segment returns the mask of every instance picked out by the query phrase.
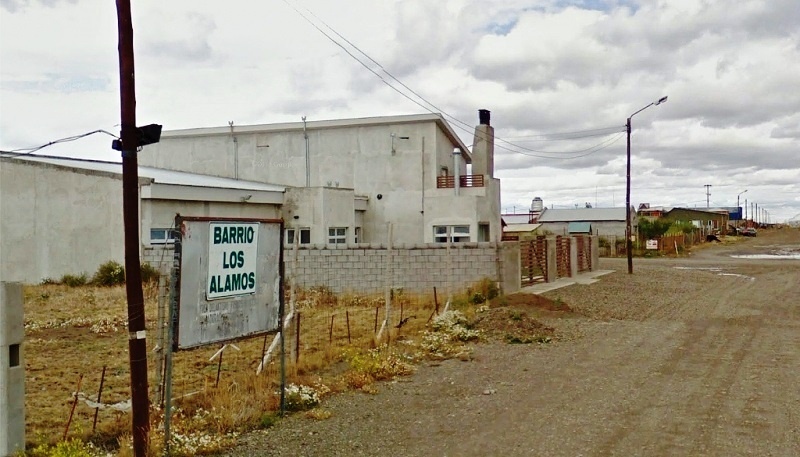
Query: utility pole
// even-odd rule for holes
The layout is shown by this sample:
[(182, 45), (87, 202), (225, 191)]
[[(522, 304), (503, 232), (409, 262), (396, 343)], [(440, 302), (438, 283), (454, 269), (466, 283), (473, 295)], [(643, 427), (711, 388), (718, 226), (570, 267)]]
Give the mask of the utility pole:
[(758, 226), (758, 223), (760, 219), (760, 217), (758, 205), (759, 204), (755, 203), (755, 211), (753, 212), (754, 220), (755, 225)]
[(703, 186), (706, 187), (707, 201), (707, 208), (709, 208), (710, 202), (710, 187), (711, 189), (712, 185), (707, 184)]
[(147, 354), (145, 334), (145, 310), (141, 279), (139, 248), (138, 170), (137, 151), (139, 146), (137, 137), (133, 35), (130, 0), (117, 0), (118, 36), (118, 45), (120, 76), (121, 126), (123, 189), (124, 246), (125, 252), (126, 292), (128, 306), (129, 358), (131, 382), (133, 451), (136, 457), (145, 457), (148, 451), (149, 431), (149, 408), (147, 366)]

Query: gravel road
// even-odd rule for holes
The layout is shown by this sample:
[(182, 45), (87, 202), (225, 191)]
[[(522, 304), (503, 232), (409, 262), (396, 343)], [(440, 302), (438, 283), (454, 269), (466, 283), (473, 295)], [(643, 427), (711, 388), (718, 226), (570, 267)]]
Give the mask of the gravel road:
[(783, 246), (800, 251), (800, 231), (794, 230), (763, 232), (739, 243), (696, 250), (688, 259), (634, 259), (634, 275), (627, 275), (625, 259), (601, 259), (601, 268), (617, 270), (591, 285), (575, 285), (549, 292), (545, 296), (568, 303), (575, 313), (538, 316), (563, 335), (553, 345), (479, 344), (473, 361), (452, 360), (421, 366), (416, 374), (404, 380), (380, 384), (378, 394), (348, 393), (329, 398), (324, 406), (334, 414), (328, 420), (311, 420), (295, 414), (268, 430), (250, 434), (225, 456), (596, 456), (699, 456), (800, 456), (800, 260), (754, 260), (729, 257), (736, 253), (767, 253)]

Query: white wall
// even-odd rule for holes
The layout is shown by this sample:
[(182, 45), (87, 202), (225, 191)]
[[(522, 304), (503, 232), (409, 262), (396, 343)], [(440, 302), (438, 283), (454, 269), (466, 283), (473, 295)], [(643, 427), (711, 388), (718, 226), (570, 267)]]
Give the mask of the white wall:
[(0, 165), (0, 278), (4, 281), (19, 281), (25, 283), (37, 283), (46, 278), (59, 279), (62, 275), (86, 273), (91, 276), (99, 265), (109, 260), (124, 263), (124, 240), (122, 204), (122, 181), (115, 174), (89, 173), (74, 169), (14, 160), (1, 160)]
[(221, 217), (267, 219), (280, 219), (280, 206), (267, 204), (234, 203), (220, 202), (201, 202), (153, 199), (155, 200), (143, 199), (142, 204), (141, 218), (142, 234), (142, 245), (149, 245), (150, 228), (173, 228), (176, 213), (186, 217)]
[(283, 216), (287, 227), (301, 228), (306, 227), (311, 228), (310, 239), (312, 244), (325, 244), (328, 240), (328, 228), (335, 227), (347, 227), (347, 243), (354, 243), (355, 217), (355, 198), (352, 189), (345, 189), (313, 187), (311, 188), (286, 188)]

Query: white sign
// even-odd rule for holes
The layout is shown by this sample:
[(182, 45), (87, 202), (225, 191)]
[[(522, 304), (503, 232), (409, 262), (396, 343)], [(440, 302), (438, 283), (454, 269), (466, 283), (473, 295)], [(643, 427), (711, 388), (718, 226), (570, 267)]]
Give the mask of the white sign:
[(210, 226), (208, 258), (208, 270), (206, 286), (206, 295), (208, 299), (215, 299), (253, 293), (256, 291), (257, 277), (258, 223), (219, 223), (211, 222)]
[(646, 249), (651, 250), (657, 250), (658, 248), (658, 240), (647, 240), (646, 243)]

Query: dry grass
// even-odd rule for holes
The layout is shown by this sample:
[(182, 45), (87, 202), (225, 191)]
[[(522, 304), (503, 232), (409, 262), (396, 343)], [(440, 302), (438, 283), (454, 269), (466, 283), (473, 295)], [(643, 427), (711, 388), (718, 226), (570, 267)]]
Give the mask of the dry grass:
[[(127, 336), (127, 309), (124, 287), (69, 287), (61, 285), (42, 285), (25, 287), (26, 433), (30, 447), (43, 443), (53, 443), (62, 440), (78, 382), (82, 375), (80, 390), (90, 399), (96, 399), (103, 366), (106, 370), (101, 403), (112, 404), (130, 399)], [(393, 298), (392, 321), (379, 342), (375, 340), (376, 316), (378, 329), (386, 315), (383, 297), (365, 297), (349, 294), (335, 296), (323, 288), (297, 292), (297, 310), (300, 318), (299, 343), (293, 329), (287, 335), (286, 347), (297, 362), (287, 364), (287, 383), (311, 386), (316, 385), (333, 392), (354, 388), (370, 391), (376, 380), (407, 374), (410, 370), (402, 363), (404, 355), (414, 352), (434, 308), (433, 297), (414, 297), (398, 292)], [(175, 353), (173, 365), (173, 432), (181, 439), (182, 453), (193, 454), (224, 445), (241, 431), (267, 425), (270, 415), (279, 409), (279, 359), (273, 358), (260, 375), (255, 375), (264, 349), (274, 337), (269, 335), (235, 343), (239, 351), (229, 346), (222, 355), (222, 362), (208, 360), (220, 347), (214, 346)], [(76, 407), (68, 436), (89, 440), (106, 447), (119, 447), (118, 455), (129, 454), (130, 413), (105, 409), (98, 412), (96, 432), (91, 434), (95, 410), (80, 401)], [(158, 291), (154, 285), (145, 289), (150, 391), (156, 392), (156, 335)], [(163, 410), (154, 407), (151, 413), (153, 423), (151, 437), (155, 453), (161, 447)], [(459, 297), (456, 305), (468, 309), (470, 296)], [(329, 413), (311, 410), (310, 416), (323, 420)]]

